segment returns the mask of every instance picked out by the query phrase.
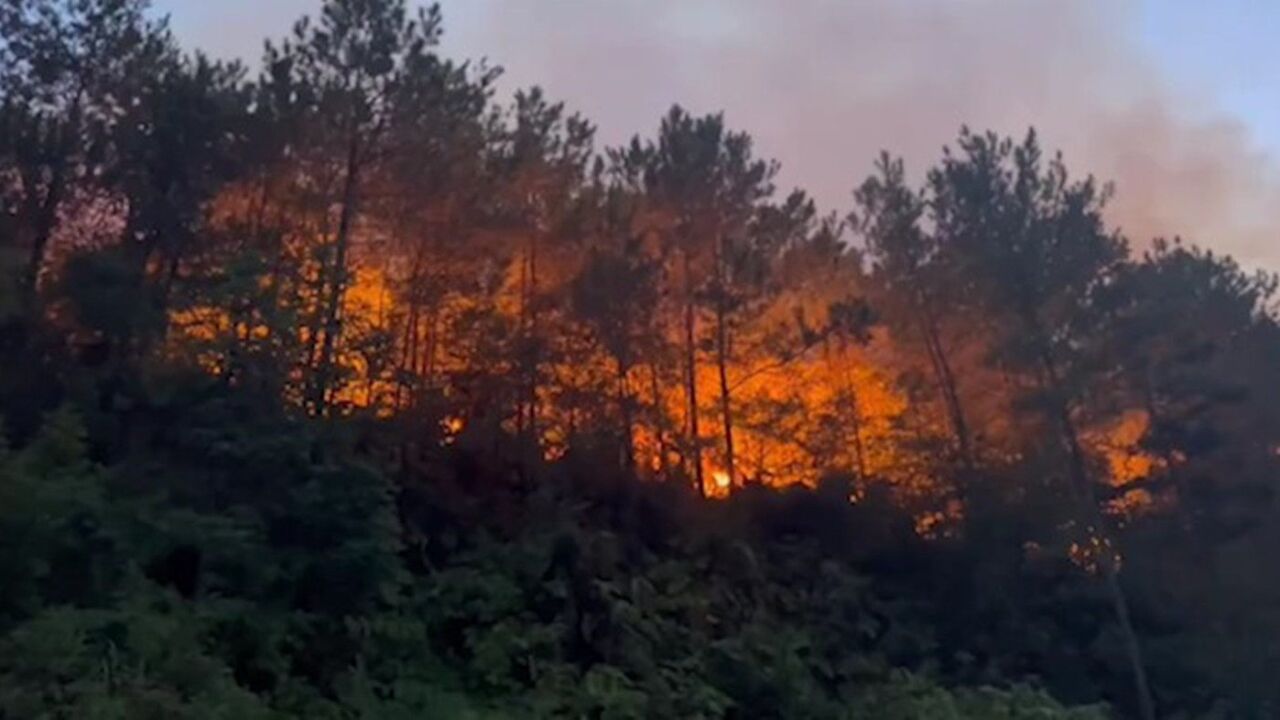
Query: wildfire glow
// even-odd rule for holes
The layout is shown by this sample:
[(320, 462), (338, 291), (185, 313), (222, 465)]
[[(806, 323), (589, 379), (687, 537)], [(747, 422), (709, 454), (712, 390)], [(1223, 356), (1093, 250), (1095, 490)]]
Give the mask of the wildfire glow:
[[(443, 244), (426, 248), (421, 262), (357, 250), (342, 300), (331, 405), (390, 415), (411, 407), (424, 387), (447, 414), (440, 423), (441, 442), (452, 445), (469, 424), (517, 434), (534, 427), (543, 458), (557, 462), (577, 442), (625, 436), (628, 448), (619, 454), (650, 477), (691, 479), (699, 448), (707, 497), (728, 498), (737, 483), (816, 485), (829, 471), (847, 473), (863, 484), (882, 484), (915, 516), (921, 536), (945, 535), (963, 513), (927, 448), (945, 445), (949, 427), (940, 405), (921, 399), (903, 378), (913, 356), (885, 327), (875, 329), (864, 343), (824, 340), (792, 354), (784, 348), (798, 313), (812, 327), (822, 327), (832, 303), (844, 297), (859, 279), (831, 270), (808, 270), (788, 291), (772, 299), (748, 322), (733, 326), (732, 350), (721, 368), (713, 351), (700, 344), (692, 355), (699, 429), (692, 438), (686, 367), (659, 352), (624, 369), (595, 331), (555, 304), (531, 304), (534, 299), (566, 295), (583, 258), (540, 246), (537, 275), (532, 274), (530, 248), (509, 238), (485, 237), (494, 258), (507, 258), (487, 295), (456, 280), (475, 266)], [(214, 374), (231, 366), (233, 348), (251, 340), (274, 352), (272, 333), (294, 334), (300, 366), (315, 362), (316, 332), (325, 325), (314, 321), (267, 330), (263, 317), (233, 317), (225, 311), (198, 306), (173, 312), (174, 339), (196, 340), (197, 362)], [(1144, 412), (1131, 411), (1087, 429), (1084, 443), (1112, 484), (1127, 490), (1110, 510), (1127, 514), (1153, 505), (1140, 481), (1162, 469), (1162, 461), (1141, 447), (1150, 425)], [(996, 390), (965, 398), (984, 431), (986, 457), (1016, 457), (1015, 429), (998, 419), (1010, 415), (999, 377), (981, 375), (982, 358), (956, 355), (977, 387)], [(313, 259), (322, 234), (293, 234), (286, 250), (301, 263), (294, 310), (303, 319), (321, 316), (320, 268)], [(655, 333), (676, 349), (685, 341), (673, 307), (656, 305)], [(224, 203), (215, 203), (214, 220), (233, 226), (254, 209), (232, 192)], [(537, 356), (521, 355), (522, 333), (545, 336)], [(728, 429), (721, 412), (732, 407), (732, 448), (724, 447)], [(699, 317), (696, 332), (706, 336), (712, 318)], [(300, 403), (307, 396), (301, 386), (285, 393)], [(727, 404), (722, 396), (722, 371), (732, 392)], [(289, 290), (264, 285), (261, 292)], [(767, 350), (782, 341), (784, 351)]]

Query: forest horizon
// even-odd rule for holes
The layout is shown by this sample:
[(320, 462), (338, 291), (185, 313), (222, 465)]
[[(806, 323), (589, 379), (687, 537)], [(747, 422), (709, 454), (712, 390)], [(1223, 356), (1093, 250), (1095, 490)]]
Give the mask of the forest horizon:
[(646, 133), (605, 146), (591, 120), (535, 86), (503, 96), (497, 68), (442, 53), (445, 13), (399, 0), (326, 0), (266, 47), (255, 71), (184, 48), (146, 0), (13, 0), (0, 7), (0, 584), (0, 720), (24, 718), (1107, 718), (1270, 718), (1280, 711), (1280, 579), (1268, 552), (1280, 538), (1280, 277), (1190, 241), (1126, 236), (1107, 213), (1126, 189), (1077, 167), (1032, 127), (1013, 136), (966, 126), (915, 174), (889, 149), (867, 163), (849, 157), (847, 204), (832, 209), (779, 182), (781, 166), (727, 116), (670, 105)]
[[(893, 3), (828, 3), (795, 11), (768, 1), (703, 0), (656, 6), (633, 0), (586, 6), (567, 0), (527, 3), (501, 0), (442, 2), (447, 22), (438, 50), (446, 57), (503, 67), (494, 100), (506, 105), (516, 90), (536, 85), (594, 122), (598, 147), (624, 144), (634, 135), (648, 135), (671, 104), (679, 103), (695, 115), (723, 111), (730, 126), (751, 133), (760, 155), (780, 160), (779, 186), (806, 188), (822, 212), (847, 210), (850, 189), (882, 149), (903, 157), (910, 180), (916, 183), (962, 124), (1015, 137), (1034, 125), (1052, 150), (1062, 149), (1075, 167), (1115, 183), (1119, 191), (1106, 210), (1108, 221), (1125, 232), (1141, 250), (1152, 237), (1177, 235), (1235, 257), (1248, 268), (1274, 269), (1280, 262), (1269, 228), (1280, 222), (1280, 119), (1271, 108), (1280, 107), (1272, 87), (1247, 71), (1279, 60), (1266, 42), (1267, 30), (1280, 22), (1280, 11), (1231, 0), (1216, 13), (1185, 1), (1083, 0), (1079, 3), (909, 0)], [(263, 37), (285, 36), (295, 18), (315, 8), (312, 0), (281, 0), (260, 8), (248, 0), (230, 0), (208, 7), (171, 0), (157, 0), (152, 13), (169, 16), (181, 45), (258, 69)], [(255, 32), (219, 32), (222, 27), (255, 27)]]

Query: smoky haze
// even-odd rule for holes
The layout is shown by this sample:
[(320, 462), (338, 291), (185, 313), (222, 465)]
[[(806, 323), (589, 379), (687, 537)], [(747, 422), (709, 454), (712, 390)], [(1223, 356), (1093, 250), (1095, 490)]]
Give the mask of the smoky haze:
[[(1256, 145), (1243, 123), (1213, 110), (1211, 99), (1180, 94), (1131, 40), (1138, 8), (1131, 3), (1094, 1), (900, 0), (889, 2), (818, 0), (796, 3), (773, 0), (692, 0), (654, 3), (649, 0), (469, 0), (444, 3), (447, 53), (457, 57), (485, 57), (507, 69), (503, 89), (539, 84), (598, 124), (604, 145), (654, 132), (660, 115), (675, 101), (697, 112), (725, 111), (729, 124), (754, 135), (759, 153), (782, 161), (781, 185), (807, 188), (826, 210), (846, 211), (851, 189), (865, 176), (881, 148), (902, 156), (918, 177), (963, 125), (1019, 136), (1034, 125), (1048, 150), (1061, 149), (1075, 173), (1090, 172), (1117, 185), (1110, 216), (1140, 248), (1150, 237), (1176, 235), (1235, 255), (1247, 264), (1280, 268), (1280, 166)], [(207, 25), (193, 29), (195, 43), (243, 53), (242, 40), (212, 33)], [(276, 0), (281, 32), (291, 16), (315, 4), (297, 0)], [(175, 21), (182, 32), (183, 7), (174, 7)]]

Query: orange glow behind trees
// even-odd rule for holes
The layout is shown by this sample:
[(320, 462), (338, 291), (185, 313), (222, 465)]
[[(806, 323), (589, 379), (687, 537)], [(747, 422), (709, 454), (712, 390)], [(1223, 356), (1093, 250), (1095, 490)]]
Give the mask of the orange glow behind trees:
[[(886, 154), (868, 168), (849, 157), (849, 212), (822, 213), (804, 191), (775, 187), (780, 168), (720, 114), (696, 115), (674, 105), (648, 136), (600, 149), (590, 122), (536, 88), (495, 99), (496, 69), (438, 55), (443, 20), (435, 5), (414, 13), (406, 0), (328, 0), (285, 41), (268, 44), (256, 79), (238, 67), (184, 54), (138, 0), (35, 0), (0, 4), (0, 27), (27, 39), (0, 46), (0, 182), (0, 342), (6, 434), (25, 443), (60, 402), (87, 409), (100, 455), (122, 472), (167, 445), (177, 468), (205, 454), (205, 421), (226, 431), (218, 474), (273, 454), (269, 446), (247, 455), (259, 411), (282, 436), (299, 427), (315, 433), (290, 476), (302, 487), (331, 470), (325, 456), (331, 430), (349, 455), (385, 468), (401, 496), (375, 492), (389, 516), (450, 495), (449, 482), (470, 478), (522, 508), (540, 507), (544, 493), (598, 491), (630, 534), (644, 495), (702, 515), (770, 525), (768, 546), (782, 552), (796, 535), (830, 546), (866, 537), (889, 566), (915, 558), (958, 559), (964, 578), (927, 560), (928, 594), (941, 596), (933, 575), (976, 602), (968, 611), (1016, 647), (1009, 664), (1028, 669), (1041, 660), (1037, 614), (1063, 601), (1114, 645), (1088, 661), (1129, 675), (1138, 717), (1152, 720), (1169, 680), (1152, 693), (1142, 644), (1167, 624), (1165, 601), (1209, 639), (1233, 624), (1239, 598), (1271, 619), (1276, 597), (1248, 589), (1278, 535), (1275, 480), (1280, 474), (1280, 333), (1277, 278), (1192, 246), (1158, 240), (1140, 257), (1106, 218), (1111, 187), (1074, 174), (1029, 131), (1021, 140), (963, 129), (914, 185), (903, 161)], [(1205, 571), (1217, 553), (1246, 569), (1228, 592), (1212, 586), (1235, 579)], [(970, 678), (987, 676), (986, 658), (938, 658)], [(274, 487), (257, 479), (238, 503), (274, 505)], [(1046, 594), (1010, 613), (1003, 595), (1031, 588)], [(197, 488), (217, 515), (234, 511), (217, 488)], [(1241, 658), (1232, 669), (1273, 666), (1274, 649)], [(1069, 575), (1090, 585), (1088, 597), (1063, 598)], [(396, 522), (385, 523), (387, 559), (400, 554)], [(853, 569), (866, 563), (859, 547), (838, 548)], [(167, 478), (182, 504), (189, 476)], [(1116, 624), (1097, 623), (1102, 598)], [(587, 632), (580, 614), (563, 628)]]

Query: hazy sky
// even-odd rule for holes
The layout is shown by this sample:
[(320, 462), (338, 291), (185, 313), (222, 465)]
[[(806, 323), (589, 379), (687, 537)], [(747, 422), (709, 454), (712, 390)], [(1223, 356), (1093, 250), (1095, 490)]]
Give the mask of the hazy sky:
[[(1047, 147), (1063, 150), (1070, 167), (1117, 183), (1112, 217), (1136, 242), (1174, 233), (1280, 270), (1280, 42), (1280, 2), (1261, 0), (635, 0), (444, 0), (446, 54), (459, 58), (485, 58), (507, 68), (504, 89), (539, 84), (598, 123), (602, 143), (615, 144), (636, 133), (651, 133), (665, 109), (677, 101), (697, 112), (724, 110), (730, 125), (753, 133), (760, 153), (783, 162), (782, 184), (808, 188), (826, 209), (847, 210), (850, 189), (863, 177), (880, 148), (902, 155), (917, 171), (933, 161), (962, 124), (1018, 135), (1034, 124)], [(184, 41), (221, 56), (258, 57), (263, 37), (283, 34), (296, 17), (318, 6), (318, 0), (154, 0)]]

